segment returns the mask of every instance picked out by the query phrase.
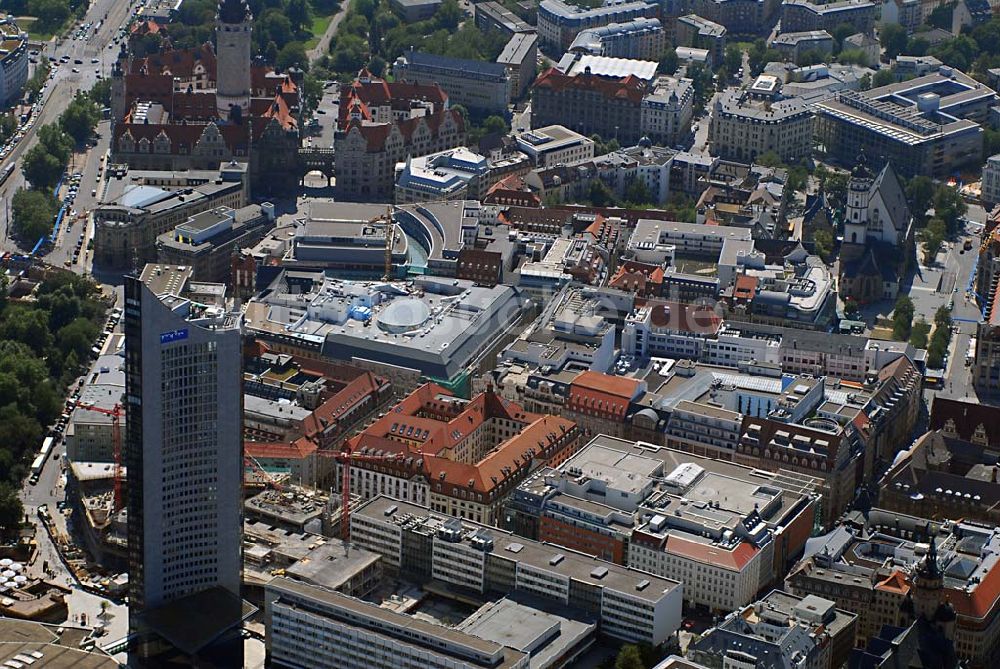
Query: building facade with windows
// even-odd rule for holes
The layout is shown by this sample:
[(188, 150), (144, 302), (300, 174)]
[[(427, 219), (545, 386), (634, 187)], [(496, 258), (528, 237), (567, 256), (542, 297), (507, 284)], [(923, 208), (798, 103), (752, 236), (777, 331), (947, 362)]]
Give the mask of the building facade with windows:
[(595, 618), (600, 632), (619, 640), (657, 645), (667, 640), (680, 627), (683, 586), (676, 581), (515, 535), (502, 529), (455, 518), (445, 518), (423, 506), (379, 496), (351, 514), (351, 538), (359, 546), (383, 556), (387, 569), (398, 572), (419, 583), (434, 580), (458, 591), (482, 595), (492, 592), (523, 593), (566, 606)]
[(240, 315), (227, 310), (223, 301), (210, 304), (206, 294), (190, 283), (192, 268), (149, 264), (138, 277), (128, 277), (125, 286), (126, 416), (125, 463), (129, 473), (128, 498), (129, 620), (140, 657), (175, 652), (164, 647), (174, 645), (176, 627), (188, 605), (210, 601), (215, 625), (175, 649), (195, 658), (203, 647), (241, 621), (243, 612), (240, 596), (242, 560), (242, 494), (243, 468)]

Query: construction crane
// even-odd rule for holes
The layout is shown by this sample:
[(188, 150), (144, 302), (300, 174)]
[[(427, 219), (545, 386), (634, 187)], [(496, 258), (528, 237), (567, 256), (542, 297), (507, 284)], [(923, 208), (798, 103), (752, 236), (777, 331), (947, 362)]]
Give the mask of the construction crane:
[(341, 537), (347, 543), (350, 537), (350, 475), (352, 462), (367, 462), (372, 463), (399, 462), (408, 458), (417, 457), (423, 459), (424, 455), (423, 451), (408, 451), (403, 453), (383, 454), (369, 454), (353, 452), (349, 450), (335, 451), (326, 450), (317, 452), (321, 457), (333, 457), (342, 466), (341, 477)]
[(110, 416), (112, 420), (113, 474), (114, 491), (111, 515), (122, 507), (122, 488), (121, 441), (120, 420), (124, 413), (122, 405), (118, 402), (110, 409), (76, 401), (75, 407), (78, 408), (99, 413)]
[(385, 234), (384, 239), (384, 269), (383, 280), (389, 281), (392, 277), (392, 251), (395, 240), (395, 226), (394, 226), (392, 205), (388, 205), (385, 214), (369, 220), (369, 225), (384, 227)]
[(264, 469), (257, 459), (244, 451), (244, 463), (245, 467), (255, 470), (261, 477), (268, 486), (279, 492), (283, 492), (284, 488), (279, 481)]

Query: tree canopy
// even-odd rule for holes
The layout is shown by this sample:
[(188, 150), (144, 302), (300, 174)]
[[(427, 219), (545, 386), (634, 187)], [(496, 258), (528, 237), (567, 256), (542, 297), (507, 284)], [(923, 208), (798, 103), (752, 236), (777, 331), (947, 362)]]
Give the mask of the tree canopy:
[(59, 209), (58, 201), (47, 191), (22, 189), (15, 192), (11, 202), (12, 229), (16, 237), (27, 243), (33, 243), (38, 239), (51, 231), (54, 218)]
[[(80, 372), (80, 361), (86, 359), (100, 328), (106, 309), (95, 284), (87, 278), (67, 273), (45, 280), (39, 285), (34, 302), (0, 301), (0, 529), (14, 530), (24, 514), (16, 494), (27, 471), (30, 458), (40, 445), (46, 429), (59, 415), (67, 386)], [(35, 197), (40, 194), (21, 191)]]

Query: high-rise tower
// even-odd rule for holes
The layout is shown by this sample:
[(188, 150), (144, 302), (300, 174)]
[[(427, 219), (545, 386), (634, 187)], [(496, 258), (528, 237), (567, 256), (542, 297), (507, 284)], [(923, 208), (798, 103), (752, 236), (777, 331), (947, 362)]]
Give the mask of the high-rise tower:
[[(209, 296), (189, 293), (190, 268), (149, 264), (138, 277), (128, 277), (125, 287), (126, 417), (126, 444), (130, 627), (137, 644), (131, 650), (139, 665), (153, 657), (183, 658), (186, 666), (242, 666), (241, 646), (227, 652), (223, 663), (200, 661), (200, 654), (220, 641), (242, 620), (240, 590), (242, 554), (242, 385), (240, 317)], [(204, 616), (193, 622), (191, 611), (201, 611)]]
[(251, 91), (251, 59), (252, 15), (246, 0), (221, 0), (218, 10), (216, 30), (217, 52), (216, 93), (217, 107), (220, 118), (230, 118), (234, 112), (234, 108), (238, 108), (243, 115), (248, 111)]

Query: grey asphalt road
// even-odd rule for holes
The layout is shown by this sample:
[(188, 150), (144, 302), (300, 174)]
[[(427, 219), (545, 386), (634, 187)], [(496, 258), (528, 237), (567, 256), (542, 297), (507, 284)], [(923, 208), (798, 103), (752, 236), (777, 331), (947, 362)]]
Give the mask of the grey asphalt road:
[[(98, 72), (103, 77), (109, 76), (117, 53), (117, 46), (113, 42), (119, 28), (126, 23), (137, 4), (118, 0), (95, 0), (81, 23), (103, 22), (98, 30), (91, 29), (85, 37), (80, 39), (74, 38), (75, 30), (71, 30), (67, 38), (50, 41), (40, 54), (41, 58), (55, 57), (57, 63), (64, 55), (69, 57), (66, 63), (54, 67), (55, 76), (49, 81), (43, 98), (44, 106), (36, 116), (34, 125), (0, 165), (0, 169), (13, 161), (19, 162), (24, 153), (35, 143), (38, 128), (57, 119), (76, 92), (89, 90), (98, 79)], [(0, 189), (0, 199), (8, 200), (17, 189), (26, 185), (21, 170), (16, 170)], [(15, 251), (19, 248), (13, 240), (8, 238), (6, 226), (0, 226), (0, 251)], [(74, 60), (80, 60), (82, 64), (77, 65)]]

